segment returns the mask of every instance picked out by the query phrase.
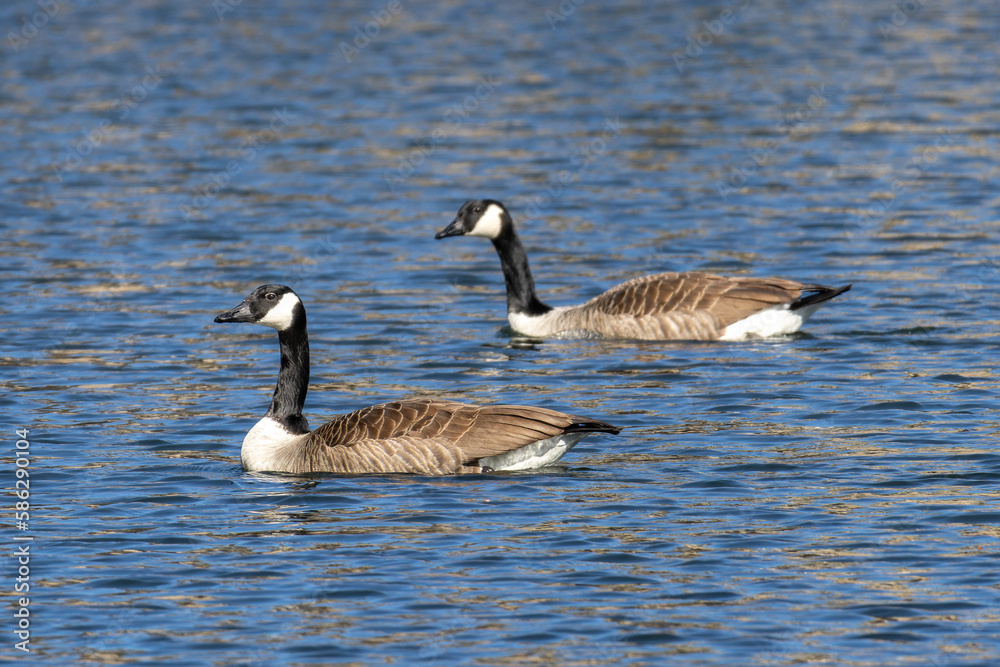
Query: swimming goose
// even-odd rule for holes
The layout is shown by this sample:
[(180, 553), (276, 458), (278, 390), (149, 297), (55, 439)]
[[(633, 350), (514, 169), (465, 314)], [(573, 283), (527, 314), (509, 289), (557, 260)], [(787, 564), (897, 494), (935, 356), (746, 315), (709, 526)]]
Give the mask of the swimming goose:
[(247, 433), (241, 448), (241, 463), (246, 470), (297, 473), (322, 472), (351, 473), (412, 473), (433, 475), (531, 469), (553, 464), (588, 434), (599, 432), (617, 434), (621, 429), (602, 421), (535, 407), (512, 405), (477, 406), (442, 400), (405, 400), (372, 406), (339, 417), (311, 431), (302, 413), (309, 382), (309, 351), (305, 309), (298, 295), (286, 285), (259, 286), (237, 306), (216, 316), (215, 323), (250, 322), (277, 329), (281, 356), (280, 370), (274, 394), (266, 415)]
[(721, 340), (728, 341), (793, 333), (825, 302), (850, 289), (850, 284), (836, 288), (775, 278), (729, 277), (697, 272), (655, 274), (627, 281), (580, 305), (554, 308), (538, 300), (526, 255), (507, 209), (498, 200), (485, 199), (465, 202), (452, 223), (435, 235), (436, 239), (462, 235), (490, 238), (499, 256), (506, 284), (509, 325), (517, 332), (528, 337), (581, 337), (594, 336), (654, 340)]

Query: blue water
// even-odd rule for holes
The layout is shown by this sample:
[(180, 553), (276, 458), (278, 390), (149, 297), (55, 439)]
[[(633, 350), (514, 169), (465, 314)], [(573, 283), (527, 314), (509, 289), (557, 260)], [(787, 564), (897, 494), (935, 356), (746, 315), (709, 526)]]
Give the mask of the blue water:
[[(15, 558), (3, 570), (9, 600), (0, 655), (30, 664), (285, 665), (994, 665), (1000, 650), (1000, 455), (997, 450), (998, 86), (1000, 11), (992, 3), (788, 2), (560, 3), (86, 2), (6, 2), (0, 10), (0, 144), (2, 467), (8, 553), (30, 543), (30, 655), (16, 649)], [(406, 395), (534, 404), (607, 419), (626, 431), (585, 440), (554, 471), (441, 479), (395, 476), (302, 478), (242, 472), (237, 455), (244, 434), (265, 411), (277, 370), (277, 342), (269, 329), (213, 325), (213, 317), (265, 281), (292, 284), (307, 303), (315, 365), (306, 412), (314, 426), (341, 412)], [(496, 255), (483, 239), (433, 240), (466, 199), (501, 198), (515, 213), (543, 299), (557, 305), (580, 302), (627, 278), (662, 270), (699, 270), (854, 285), (793, 337), (741, 344), (517, 340), (505, 328), (503, 284)], [(18, 429), (29, 429), (30, 518), (25, 531), (15, 527), (15, 453)]]

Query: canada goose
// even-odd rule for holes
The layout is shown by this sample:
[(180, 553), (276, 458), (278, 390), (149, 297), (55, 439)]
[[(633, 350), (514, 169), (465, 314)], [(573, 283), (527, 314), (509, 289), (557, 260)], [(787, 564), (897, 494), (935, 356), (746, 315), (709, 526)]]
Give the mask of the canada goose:
[(821, 304), (851, 289), (851, 284), (835, 288), (776, 278), (729, 277), (697, 272), (655, 274), (627, 281), (580, 305), (554, 308), (543, 303), (537, 297), (527, 258), (508, 211), (500, 201), (486, 199), (465, 202), (452, 223), (435, 235), (436, 239), (462, 235), (487, 237), (491, 240), (500, 258), (506, 283), (509, 325), (517, 332), (528, 337), (582, 337), (593, 336), (655, 340), (737, 340), (794, 333)]
[(361, 473), (412, 473), (434, 475), (539, 468), (556, 462), (586, 435), (597, 432), (619, 434), (620, 428), (598, 420), (569, 415), (542, 408), (513, 405), (477, 406), (442, 400), (406, 400), (368, 407), (336, 418), (311, 432), (302, 412), (309, 382), (309, 350), (305, 309), (298, 295), (288, 286), (270, 284), (258, 287), (234, 308), (216, 316), (215, 323), (250, 322), (277, 329), (282, 359), (276, 386), (268, 412), (247, 434), (241, 448), (241, 463), (246, 470), (298, 473), (317, 472)]

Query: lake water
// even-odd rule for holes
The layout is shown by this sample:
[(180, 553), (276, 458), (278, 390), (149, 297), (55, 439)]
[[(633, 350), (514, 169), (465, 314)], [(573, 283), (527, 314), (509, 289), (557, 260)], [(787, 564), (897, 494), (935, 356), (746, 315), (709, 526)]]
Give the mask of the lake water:
[[(660, 3), (532, 2), (104, 2), (20, 0), (0, 8), (2, 161), (2, 437), (8, 604), (0, 655), (30, 664), (285, 665), (995, 665), (1000, 651), (1000, 456), (998, 452), (998, 142), (1000, 11), (995, 4), (936, 1)], [(626, 428), (622, 435), (588, 437), (553, 471), (454, 478), (290, 476), (244, 473), (238, 459), (242, 436), (265, 411), (277, 372), (277, 341), (269, 329), (215, 325), (212, 319), (265, 281), (291, 284), (307, 302), (314, 376), (305, 411), (314, 426), (341, 412), (406, 395), (534, 404), (602, 418)], [(740, 344), (524, 341), (509, 335), (498, 259), (483, 239), (433, 240), (466, 199), (501, 198), (516, 216), (543, 300), (576, 304), (627, 278), (662, 270), (698, 270), (853, 285), (792, 337)], [(30, 519), (20, 531), (15, 522), (18, 459), (30, 462)], [(16, 556), (27, 545), (31, 600), (18, 604)], [(30, 655), (16, 648), (19, 609), (29, 609)]]

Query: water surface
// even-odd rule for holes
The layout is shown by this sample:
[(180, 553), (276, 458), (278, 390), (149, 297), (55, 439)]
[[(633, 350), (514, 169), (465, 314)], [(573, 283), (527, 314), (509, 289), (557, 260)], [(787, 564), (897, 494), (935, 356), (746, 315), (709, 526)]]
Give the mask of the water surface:
[[(990, 3), (911, 2), (906, 13), (890, 2), (610, 3), (435, 3), (431, 6), (302, 1), (285, 3), (65, 2), (27, 39), (3, 42), (1, 225), (5, 486), (13, 492), (15, 428), (30, 428), (31, 520), (27, 531), (15, 529), (11, 494), (7, 537), (32, 536), (31, 656), (16, 651), (9, 617), (3, 654), (37, 664), (264, 664), (993, 665), (1000, 648), (997, 415), (997, 68), (1000, 14)], [(238, 444), (269, 402), (279, 358), (273, 331), (212, 324), (213, 317), (265, 281), (291, 284), (307, 302), (315, 367), (306, 411), (314, 426), (340, 412), (407, 395), (534, 404), (602, 418), (625, 427), (624, 435), (589, 437), (552, 471), (451, 478), (392, 476), (299, 478), (241, 471)], [(557, 305), (579, 302), (625, 279), (655, 271), (698, 270), (854, 285), (793, 337), (740, 344), (517, 340), (506, 330), (500, 263), (483, 239), (433, 240), (467, 198), (502, 198), (515, 213), (543, 299)], [(18, 34), (42, 5), (15, 1), (0, 9), (1, 34)]]

